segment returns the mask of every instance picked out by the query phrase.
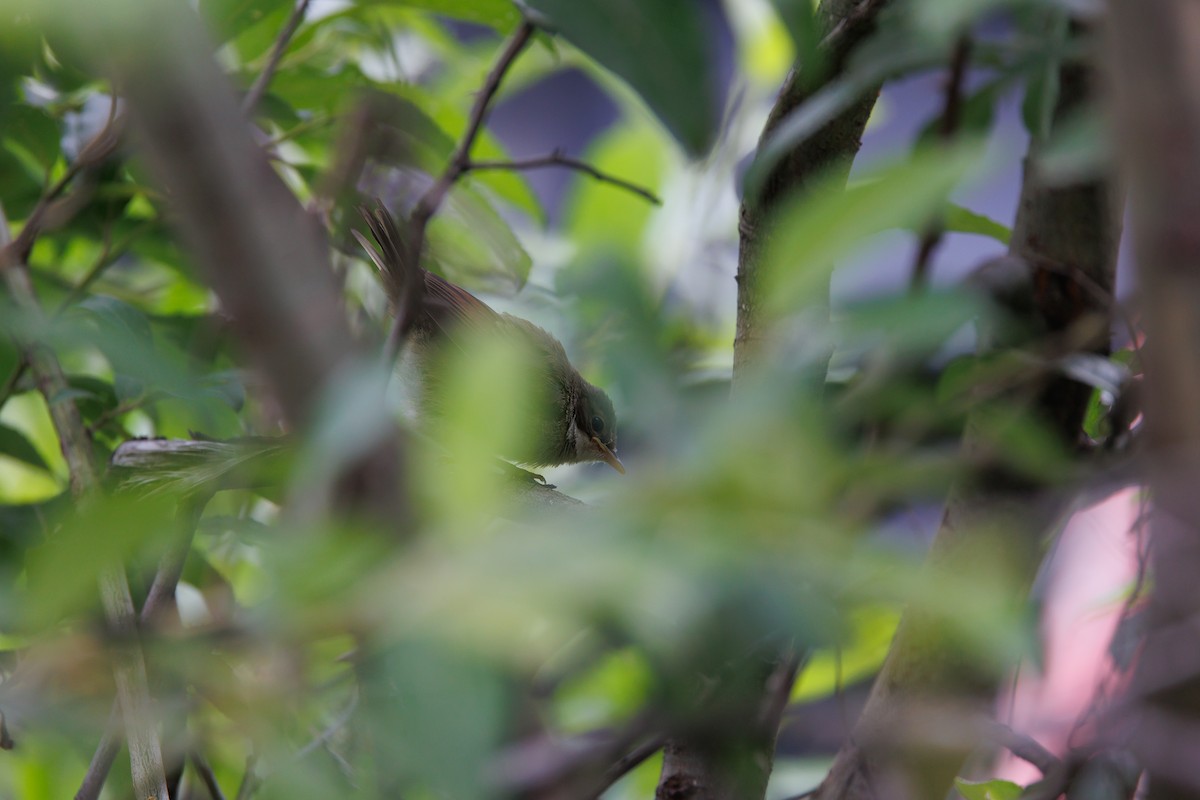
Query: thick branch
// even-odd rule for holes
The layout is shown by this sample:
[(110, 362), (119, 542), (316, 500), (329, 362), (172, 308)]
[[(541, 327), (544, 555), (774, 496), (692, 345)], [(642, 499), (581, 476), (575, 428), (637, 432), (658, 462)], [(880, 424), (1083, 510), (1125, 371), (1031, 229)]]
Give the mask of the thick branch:
[(1107, 26), (1118, 135), (1131, 183), (1133, 222), (1147, 338), (1145, 347), (1146, 421), (1153, 506), (1151, 521), (1152, 586), (1147, 614), (1148, 633), (1133, 680), (1134, 715), (1139, 731), (1131, 746), (1147, 768), (1150, 800), (1195, 797), (1200, 781), (1200, 766), (1183, 751), (1193, 746), (1200, 714), (1200, 668), (1183, 669), (1196, 647), (1195, 621), (1200, 613), (1196, 576), (1200, 571), (1200, 506), (1195, 489), (1200, 482), (1200, 303), (1200, 77), (1195, 58), (1200, 49), (1200, 9), (1191, 0), (1161, 0), (1151, 3), (1109, 0)]
[[(928, 717), (928, 709), (950, 705), (985, 714), (996, 689), (995, 672), (964, 653), (960, 642), (936, 614), (906, 612), (850, 742), (838, 754), (830, 773), (815, 796), (820, 800), (857, 800), (906, 791), (913, 797), (943, 797), (978, 738), (966, 734), (950, 744), (921, 734), (920, 720)], [(1035, 141), (1027, 163), (1010, 253), (1035, 270), (1027, 284), (1032, 295), (1022, 303), (1028, 327), (1048, 335), (1060, 335), (1093, 318), (1109, 318), (1119, 231), (1118, 203), (1112, 181), (1103, 178), (1071, 185), (1052, 184), (1042, 173)], [(1018, 475), (995, 475), (974, 489), (962, 485), (953, 492), (931, 550), (928, 568), (932, 579), (982, 569), (981, 558), (988, 558), (987, 531), (1002, 530), (1020, 592), (1032, 580), (1040, 563), (1042, 538), (1065, 509), (1061, 494), (1034, 486)], [(1062, 376), (1049, 376), (1032, 394), (1033, 412), (1052, 427), (1064, 451), (1077, 451), (1090, 388)], [(1067, 65), (1060, 70), (1061, 91), (1054, 121), (1059, 122), (1093, 99), (1092, 74), (1083, 66)], [(1082, 348), (1100, 354), (1108, 351), (1108, 325), (1100, 324)], [(966, 434), (966, 450), (990, 446), (973, 419)], [(1099, 295), (1085, 287), (1101, 287)]]
[[(778, 726), (800, 659), (782, 653), (774, 665), (746, 664), (744, 669), (753, 671), (754, 697), (760, 708), (750, 714), (754, 721), (726, 730), (719, 741), (705, 741), (699, 737), (680, 736), (666, 743), (657, 797), (663, 800), (686, 797), (701, 800), (762, 798), (771, 772)], [(767, 221), (786, 195), (803, 189), (812, 179), (838, 169), (844, 180), (861, 143), (861, 137), (877, 95), (877, 89), (867, 92), (846, 110), (774, 162), (753, 195), (744, 196), (740, 212), (739, 231), (737, 326), (734, 347), (734, 388), (738, 387), (740, 376), (763, 335), (758, 292), (758, 275), (768, 236)], [(759, 145), (760, 152), (786, 118), (817, 92), (823, 82), (835, 79), (843, 70), (847, 56), (873, 29), (875, 18), (887, 0), (823, 0), (817, 14), (827, 33), (822, 41), (821, 52), (826, 68), (822, 76), (803, 74), (795, 66), (788, 76), (761, 135)]]

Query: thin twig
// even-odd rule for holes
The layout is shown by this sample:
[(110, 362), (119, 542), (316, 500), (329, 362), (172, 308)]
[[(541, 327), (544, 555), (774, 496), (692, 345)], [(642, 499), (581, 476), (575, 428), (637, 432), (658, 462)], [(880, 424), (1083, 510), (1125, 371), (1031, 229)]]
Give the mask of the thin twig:
[(255, 771), (257, 760), (257, 756), (252, 753), (246, 757), (243, 777), (236, 796), (236, 800), (249, 800), (259, 784), (259, 781)]
[[(958, 39), (951, 58), (950, 71), (945, 90), (943, 111), (937, 130), (939, 139), (944, 143), (951, 141), (957, 132), (961, 120), (965, 76), (972, 45), (970, 37), (965, 34)], [(912, 289), (917, 292), (926, 286), (933, 253), (942, 241), (945, 231), (945, 224), (939, 220), (930, 224), (923, 233), (915, 256), (912, 272)]]
[(663, 748), (667, 737), (660, 735), (656, 735), (637, 746), (620, 758), (606, 770), (602, 781), (602, 785), (597, 787), (592, 797), (597, 798), (620, 779), (640, 765)]
[(661, 200), (652, 192), (631, 182), (604, 173), (586, 162), (564, 155), (561, 151), (555, 150), (549, 155), (510, 161), (470, 161), (466, 166), (466, 171), (497, 170), (521, 171), (551, 167), (563, 167), (581, 172), (597, 180), (629, 191), (656, 205), (662, 205)]
[(987, 736), (1017, 757), (1036, 767), (1044, 776), (1048, 776), (1061, 765), (1061, 760), (1032, 737), (1019, 733), (1007, 725), (993, 720), (986, 720), (986, 730)]
[(44, 190), (38, 201), (26, 219), (21, 231), (15, 238), (10, 240), (7, 218), (2, 222), (5, 229), (0, 247), (0, 271), (19, 265), (23, 265), (37, 237), (42, 231), (45, 217), (51, 206), (63, 193), (76, 177), (105, 160), (114, 151), (119, 140), (120, 127), (117, 115), (117, 97), (112, 95), (108, 118), (103, 128), (85, 144), (74, 161), (69, 164), (61, 177)]
[(192, 750), (189, 754), (190, 759), (206, 787), (212, 800), (225, 800), (223, 793), (222, 793), (215, 775), (211, 767), (201, 754), (197, 750)]
[(348, 724), (356, 710), (360, 699), (360, 694), (356, 686), (352, 691), (351, 697), (345, 707), (329, 724), (326, 728), (321, 731), (309, 742), (296, 753), (294, 758), (299, 761), (318, 747), (327, 744), (334, 735)]
[(488, 74), (472, 108), (466, 129), (442, 175), (420, 198), (410, 216), (404, 279), (403, 296), (387, 340), (385, 358), (387, 363), (393, 363), (404, 340), (416, 320), (423, 301), (423, 283), (420, 262), (429, 221), (439, 208), (452, 187), (466, 171), (470, 163), (470, 153), (486, 118), (491, 103), (505, 75), (517, 57), (529, 43), (536, 27), (530, 21), (524, 20), (510, 39)]
[(71, 288), (55, 310), (55, 316), (60, 315), (83, 296), (95, 281), (101, 277), (105, 270), (125, 255), (136, 240), (155, 225), (156, 221), (147, 221), (132, 230), (117, 243), (106, 242), (102, 251), (84, 276)]
[(240, 109), (247, 118), (252, 115), (270, 83), (292, 37), (304, 19), (311, 0), (298, 0), (289, 17), (278, 36), (265, 66), (243, 99)]

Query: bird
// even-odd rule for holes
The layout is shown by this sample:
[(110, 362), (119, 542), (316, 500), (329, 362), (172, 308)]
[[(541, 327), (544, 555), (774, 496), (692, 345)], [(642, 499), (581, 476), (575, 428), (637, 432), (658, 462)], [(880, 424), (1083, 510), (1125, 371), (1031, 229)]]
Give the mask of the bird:
[(418, 269), (423, 280), (423, 298), (406, 340), (422, 384), (419, 399), (421, 414), (437, 414), (438, 355), (449, 347), (461, 347), (475, 334), (507, 336), (529, 358), (532, 401), (523, 409), (525, 432), (514, 452), (495, 454), (519, 465), (536, 468), (588, 462), (604, 462), (621, 474), (627, 471), (616, 454), (617, 420), (612, 401), (603, 390), (588, 382), (571, 363), (562, 344), (547, 331), (520, 317), (496, 311), (461, 287), (413, 263), (405, 256), (404, 243), (392, 215), (380, 201), (374, 207), (358, 206), (377, 247), (357, 230), (351, 231), (390, 287), (411, 286), (405, 279), (407, 269)]

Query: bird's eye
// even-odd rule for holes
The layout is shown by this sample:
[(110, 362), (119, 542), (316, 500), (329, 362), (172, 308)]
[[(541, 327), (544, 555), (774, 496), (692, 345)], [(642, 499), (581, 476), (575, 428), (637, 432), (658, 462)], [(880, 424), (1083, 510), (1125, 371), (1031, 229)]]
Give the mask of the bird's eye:
[(604, 423), (602, 419), (598, 416), (594, 416), (591, 421), (591, 425), (594, 433), (602, 433), (604, 429)]

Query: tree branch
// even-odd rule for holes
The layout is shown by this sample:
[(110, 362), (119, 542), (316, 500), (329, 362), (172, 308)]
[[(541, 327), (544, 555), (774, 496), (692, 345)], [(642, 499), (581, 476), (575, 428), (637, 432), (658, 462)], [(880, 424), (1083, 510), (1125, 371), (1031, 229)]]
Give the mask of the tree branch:
[[(945, 90), (943, 112), (938, 125), (938, 137), (944, 143), (951, 142), (957, 132), (960, 120), (965, 78), (971, 50), (971, 38), (964, 34), (959, 38), (951, 58), (950, 71)], [(923, 288), (927, 282), (930, 265), (933, 254), (944, 237), (945, 227), (940, 221), (936, 221), (922, 234), (914, 260), (912, 272), (912, 286), (915, 291)]]
[(1108, 0), (1105, 25), (1117, 132), (1130, 184), (1136, 258), (1145, 327), (1145, 418), (1149, 481), (1153, 505), (1150, 522), (1152, 586), (1146, 612), (1146, 638), (1135, 669), (1127, 718), (1138, 730), (1130, 745), (1147, 770), (1148, 800), (1164, 800), (1196, 796), (1200, 767), (1183, 753), (1194, 744), (1200, 712), (1200, 669), (1181, 670), (1195, 651), (1200, 602), (1195, 576), (1200, 572), (1200, 508), (1196, 490), (1200, 476), (1200, 322), (1200, 82), (1194, 59), (1200, 45), (1195, 4), (1187, 0), (1164, 0), (1148, 4), (1119, 0)]
[(189, 757), (202, 780), (210, 796), (210, 800), (225, 800), (225, 799), (215, 775), (211, 767), (201, 753), (194, 749), (189, 752)]
[[(182, 502), (177, 517), (177, 529), (174, 543), (164, 552), (139, 615), (139, 624), (144, 626), (155, 618), (166, 603), (174, 604), (174, 593), (189, 554), (198, 522), (211, 493), (205, 490)], [(114, 704), (105, 732), (97, 746), (80, 787), (75, 796), (75, 800), (97, 800), (119, 750), (120, 707)]]
[(274, 75), (292, 37), (303, 21), (311, 0), (298, 0), (274, 44), (268, 60), (242, 101), (241, 110), (246, 117), (252, 116)]
[[(758, 284), (758, 275), (766, 241), (770, 238), (769, 220), (785, 196), (803, 189), (815, 177), (835, 173), (844, 181), (848, 175), (853, 158), (861, 144), (861, 137), (879, 92), (875, 86), (814, 134), (795, 145), (772, 164), (755, 192), (744, 197), (740, 211), (739, 228), (737, 323), (734, 345), (734, 375), (736, 379), (750, 362), (764, 335)], [(826, 67), (820, 76), (806, 75), (796, 66), (791, 70), (769, 115), (759, 141), (758, 150), (762, 153), (776, 131), (792, 113), (843, 72), (849, 53), (874, 30), (875, 20), (889, 0), (822, 0), (817, 13), (819, 22), (829, 31), (822, 40), (820, 50)]]
[[(136, 616), (123, 564), (111, 564), (101, 572), (100, 593), (108, 625), (122, 643), (116, 652), (113, 668), (121, 711), (124, 718), (134, 786), (140, 797), (168, 797), (160, 743), (152, 723), (151, 702), (143, 652), (137, 638)], [(99, 480), (93, 460), (91, 443), (78, 410), (68, 393), (66, 378), (53, 352), (39, 342), (22, 342), (29, 368), (49, 410), (68, 469), (71, 493), (77, 504), (77, 513), (84, 513), (99, 492)], [(12, 247), (8, 220), (0, 209), (0, 272), (15, 303), (34, 320), (44, 320), (44, 313), (35, 293), (23, 260), (12, 260), (19, 250)]]
[[(995, 668), (986, 669), (961, 652), (961, 645), (937, 614), (907, 610), (849, 743), (840, 750), (829, 774), (816, 794), (817, 800), (864, 800), (903, 786), (914, 797), (943, 796), (978, 739), (978, 731), (968, 730), (954, 742), (934, 742), (915, 731), (911, 720), (922, 718), (923, 710), (945, 704), (984, 715), (996, 689)], [(1080, 329), (1090, 318), (1109, 319), (1120, 229), (1117, 194), (1111, 175), (1069, 185), (1050, 182), (1041, 169), (1040, 142), (1034, 141), (1027, 159), (1020, 201), (1010, 249), (1018, 262), (1033, 268), (1021, 306), (1029, 327), (1051, 337)], [(1018, 474), (993, 475), (975, 487), (959, 486), (953, 490), (927, 560), (931, 576), (961, 574), (976, 568), (986, 546), (987, 531), (998, 526), (1012, 534), (1005, 539), (1019, 593), (1032, 581), (1042, 558), (1042, 537), (1058, 520), (1066, 505), (1066, 493), (1040, 489)], [(1059, 447), (1071, 454), (1079, 451), (1083, 417), (1092, 389), (1061, 375), (1049, 372), (1022, 392), (1031, 398), (1031, 410), (1055, 432)], [(1093, 77), (1086, 65), (1064, 64), (1059, 71), (1061, 89), (1053, 120), (1058, 123), (1094, 99)], [(1078, 349), (1101, 354), (1108, 353), (1108, 325), (1095, 325)], [(1080, 290), (1080, 280), (1038, 267), (1045, 261), (1068, 265), (1104, 291), (1098, 294)], [(988, 447), (976, 419), (969, 420), (964, 445), (967, 452)]]
[(464, 134), (457, 145), (445, 170), (436, 182), (419, 199), (409, 218), (404, 277), (405, 285), (401, 287), (389, 287), (397, 306), (396, 317), (388, 336), (385, 352), (385, 362), (390, 364), (394, 362), (407, 335), (415, 323), (423, 302), (423, 283), (419, 267), (429, 222), (440, 207), (451, 188), (467, 170), (470, 162), (470, 153), (486, 118), (491, 103), (506, 73), (529, 42), (535, 30), (535, 25), (524, 19), (490, 70), (471, 110)]
[(1033, 738), (1017, 732), (1008, 726), (994, 720), (987, 720), (985, 724), (986, 736), (1018, 757), (1034, 766), (1047, 777), (1061, 766), (1061, 760)]
[(537, 169), (549, 167), (561, 167), (579, 171), (599, 181), (610, 184), (631, 192), (656, 205), (661, 205), (661, 200), (652, 192), (631, 182), (604, 173), (586, 162), (569, 157), (557, 150), (548, 155), (519, 160), (505, 161), (468, 161), (464, 171), (497, 170), (511, 170), (516, 171)]

